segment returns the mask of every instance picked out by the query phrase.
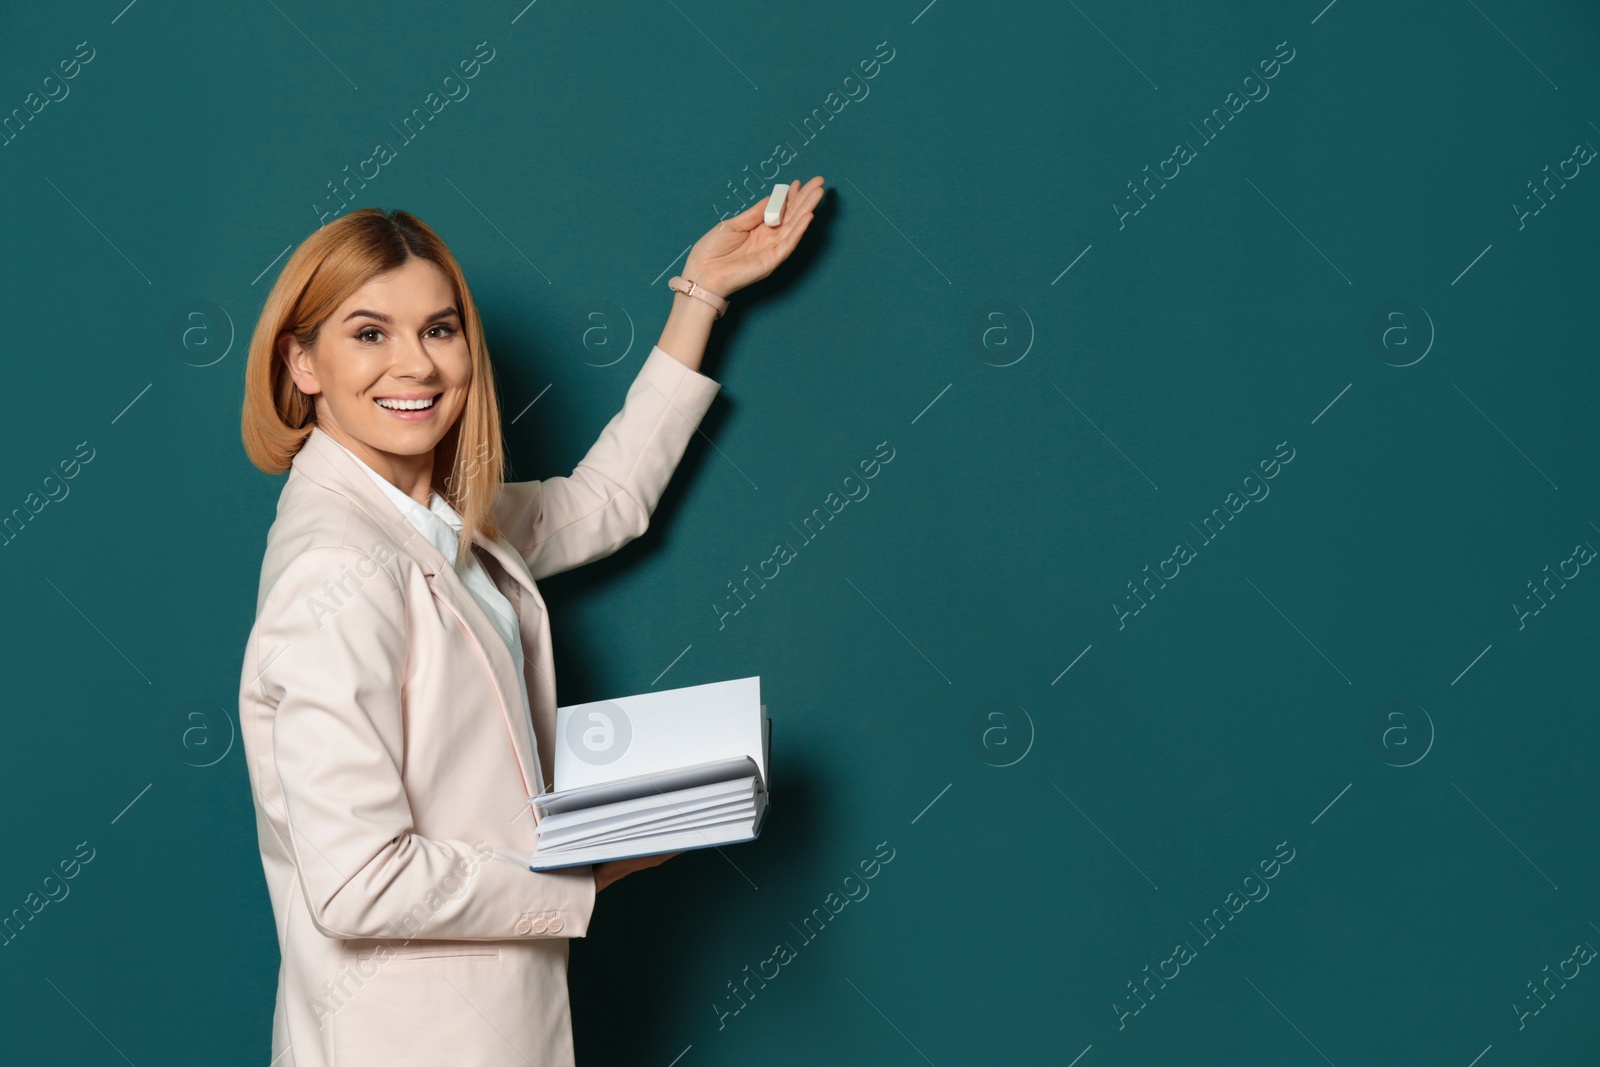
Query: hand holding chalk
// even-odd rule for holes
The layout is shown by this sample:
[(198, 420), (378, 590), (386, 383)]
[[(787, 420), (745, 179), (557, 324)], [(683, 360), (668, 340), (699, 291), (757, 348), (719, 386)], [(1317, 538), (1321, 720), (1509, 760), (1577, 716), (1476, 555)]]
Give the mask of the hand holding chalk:
[(720, 222), (691, 248), (681, 275), (722, 298), (771, 274), (792, 252), (808, 226), (824, 192), (822, 176), (817, 175), (802, 186), (798, 181), (776, 186), (771, 194), (739, 214)]

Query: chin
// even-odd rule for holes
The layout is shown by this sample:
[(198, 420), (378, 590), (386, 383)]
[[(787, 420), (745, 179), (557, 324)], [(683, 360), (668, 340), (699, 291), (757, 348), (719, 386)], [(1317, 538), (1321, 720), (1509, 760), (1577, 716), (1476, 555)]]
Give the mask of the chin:
[(383, 449), (393, 454), (406, 455), (419, 455), (427, 453), (435, 449), (443, 435), (436, 437), (431, 434), (419, 434), (414, 436), (408, 435), (391, 436), (391, 446)]

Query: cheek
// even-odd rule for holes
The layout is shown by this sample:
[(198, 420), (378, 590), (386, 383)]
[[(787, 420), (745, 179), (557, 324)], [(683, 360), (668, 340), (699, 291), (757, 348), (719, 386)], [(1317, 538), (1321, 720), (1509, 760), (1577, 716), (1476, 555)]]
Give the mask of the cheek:
[(452, 382), (456, 387), (459, 395), (463, 401), (473, 381), (473, 375), (470, 363), (464, 358), (462, 363), (452, 376)]
[(348, 398), (346, 402), (371, 404), (371, 400), (365, 396), (383, 376), (382, 368), (374, 365), (369, 353), (358, 350), (340, 351), (338, 360), (332, 365), (323, 365), (319, 378), (328, 397)]

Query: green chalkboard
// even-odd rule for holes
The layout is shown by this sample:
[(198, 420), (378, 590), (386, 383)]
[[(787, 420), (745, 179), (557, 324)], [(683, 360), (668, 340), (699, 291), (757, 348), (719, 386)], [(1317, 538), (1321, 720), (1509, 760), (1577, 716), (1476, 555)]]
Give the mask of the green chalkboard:
[(483, 313), (507, 421), (511, 463), (523, 480), (568, 472), (619, 404), (672, 303), (665, 283), (691, 241), (780, 182), (823, 174), (829, 191), (799, 251), (718, 321), (703, 369), (723, 385), (644, 536), (609, 559), (545, 581), (563, 704), (758, 673), (773, 722), (773, 808), (758, 842), (683, 855), (603, 892), (590, 936), (571, 943), (570, 988), (580, 1064), (720, 1064), (1592, 1064), (1600, 1060), (1597, 662), (1596, 234), (1600, 234), (1600, 11), (1582, 3), (927, 3), (540, 2), (175, 4), (66, 1), (0, 10), (0, 189), (8, 206), (2, 569), (9, 600), (0, 963), (4, 1063), (266, 1064), (279, 960), (237, 724), (237, 690), (264, 542), (282, 484), (249, 464), (239, 438), (244, 348), (283, 260), (321, 224), (355, 207), (405, 208), (435, 227), (463, 263)]

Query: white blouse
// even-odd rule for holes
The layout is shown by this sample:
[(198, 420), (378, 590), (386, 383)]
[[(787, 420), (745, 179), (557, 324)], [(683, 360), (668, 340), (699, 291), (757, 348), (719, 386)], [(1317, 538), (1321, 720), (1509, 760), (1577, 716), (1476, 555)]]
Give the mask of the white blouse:
[(520, 640), (520, 623), (509, 602), (493, 583), (475, 553), (470, 553), (465, 563), (457, 564), (455, 560), (464, 519), (436, 490), (430, 490), (430, 503), (428, 509), (400, 490), (337, 440), (336, 444), (355, 460), (412, 524), (452, 565), (489, 620), (505, 641), (514, 663), (524, 711), (523, 720), (530, 727), (530, 750), (533, 754), (536, 792), (542, 794), (545, 790), (536, 740), (532, 738), (530, 705), (524, 673), (524, 656)]

